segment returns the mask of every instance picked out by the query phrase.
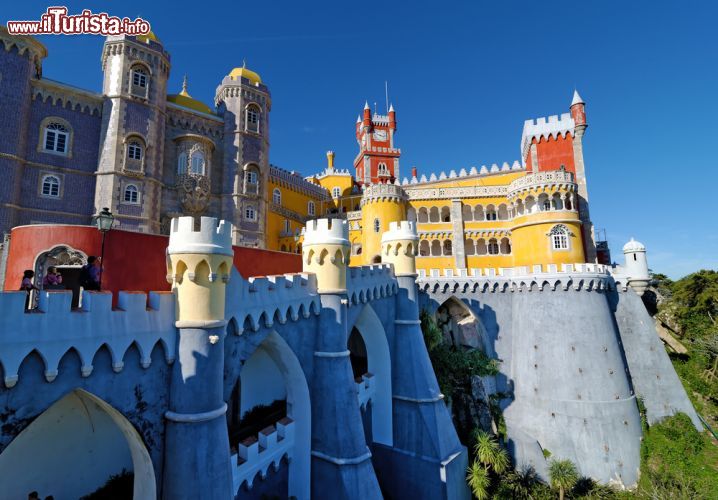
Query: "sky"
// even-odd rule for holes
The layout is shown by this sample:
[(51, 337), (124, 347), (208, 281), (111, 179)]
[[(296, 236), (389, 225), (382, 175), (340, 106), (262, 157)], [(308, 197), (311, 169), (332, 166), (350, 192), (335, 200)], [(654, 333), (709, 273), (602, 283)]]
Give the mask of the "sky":
[[(303, 1), (126, 1), (120, 2), (66, 2), (71, 14), (83, 9), (148, 20), (171, 56), (170, 93), (179, 92), (184, 74), (188, 75), (190, 94), (212, 106), (215, 90), (223, 76), (246, 60), (247, 67), (259, 73), (272, 92), (270, 163), (308, 175), (325, 168), (327, 150), (335, 150), (337, 167), (350, 169), (357, 149), (353, 126), (366, 101), (385, 113), (385, 81), (397, 115), (396, 145), (402, 149), (401, 168), (405, 175), (416, 165), (420, 175), (520, 160), (519, 144), (525, 120), (567, 112), (575, 88), (585, 100), (589, 127), (583, 141), (591, 216), (597, 230), (605, 230), (615, 262), (623, 262), (621, 247), (632, 236), (647, 245), (650, 268), (676, 278), (701, 269), (718, 269), (718, 224), (715, 213), (718, 177), (718, 36), (715, 28), (718, 2), (621, 1), (585, 2), (464, 1), (325, 2)], [(50, 52), (43, 66), (44, 76), (90, 90), (101, 91), (101, 36), (40, 36)], [(50, 3), (3, 1), (2, 20), (38, 19)]]

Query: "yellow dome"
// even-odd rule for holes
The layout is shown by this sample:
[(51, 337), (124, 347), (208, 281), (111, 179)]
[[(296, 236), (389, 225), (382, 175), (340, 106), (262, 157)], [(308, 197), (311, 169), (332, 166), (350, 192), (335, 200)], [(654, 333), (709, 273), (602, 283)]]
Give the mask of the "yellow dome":
[(136, 38), (139, 41), (144, 43), (148, 43), (150, 40), (159, 43), (161, 43), (157, 36), (156, 36), (152, 30), (148, 33), (143, 35), (137, 35)]
[(262, 82), (261, 77), (255, 72), (248, 69), (243, 65), (242, 67), (238, 67), (233, 69), (229, 74), (230, 77), (234, 79), (247, 78), (252, 84), (258, 84)]
[(213, 114), (213, 111), (204, 103), (191, 97), (187, 90), (187, 78), (185, 75), (182, 91), (178, 94), (174, 95), (170, 95), (167, 97), (167, 101), (183, 107), (204, 113)]

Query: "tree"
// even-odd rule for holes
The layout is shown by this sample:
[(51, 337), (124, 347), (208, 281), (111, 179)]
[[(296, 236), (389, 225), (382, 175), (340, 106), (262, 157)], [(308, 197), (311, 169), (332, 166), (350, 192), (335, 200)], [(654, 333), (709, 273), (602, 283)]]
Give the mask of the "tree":
[(559, 499), (564, 500), (565, 491), (573, 488), (578, 481), (580, 477), (575, 465), (569, 460), (552, 460), (549, 466), (549, 476), (552, 489), (559, 489)]
[(539, 481), (538, 477), (532, 466), (526, 466), (520, 469), (512, 471), (505, 476), (505, 481), (511, 493), (512, 498), (523, 499), (528, 499), (532, 498), (532, 492)]
[(467, 468), (467, 482), (472, 491), (473, 495), (479, 500), (484, 500), (489, 498), (489, 491), (490, 480), (488, 471), (477, 462), (476, 460), (472, 465)]
[(474, 435), (476, 444), (474, 450), (475, 454), (478, 459), (484, 466), (487, 470), (492, 469), (497, 475), (502, 473), (509, 467), (509, 460), (508, 455), (505, 449), (501, 448), (495, 437), (481, 430), (477, 430)]

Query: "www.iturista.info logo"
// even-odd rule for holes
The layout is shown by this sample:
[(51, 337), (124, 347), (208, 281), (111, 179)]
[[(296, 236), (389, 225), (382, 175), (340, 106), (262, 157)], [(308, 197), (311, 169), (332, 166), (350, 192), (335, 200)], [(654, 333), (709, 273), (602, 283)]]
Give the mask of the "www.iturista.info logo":
[(16, 35), (43, 35), (47, 34), (66, 35), (88, 34), (105, 35), (143, 35), (149, 33), (151, 29), (149, 22), (139, 17), (133, 20), (126, 17), (121, 18), (104, 13), (93, 13), (87, 9), (76, 15), (68, 15), (68, 7), (60, 6), (47, 7), (46, 12), (41, 16), (39, 21), (7, 21), (8, 33)]

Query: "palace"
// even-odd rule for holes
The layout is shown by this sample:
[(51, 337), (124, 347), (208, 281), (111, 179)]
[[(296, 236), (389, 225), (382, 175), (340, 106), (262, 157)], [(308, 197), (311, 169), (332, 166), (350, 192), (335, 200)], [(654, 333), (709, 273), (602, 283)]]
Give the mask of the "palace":
[[(632, 239), (623, 247), (625, 266), (609, 265), (605, 246), (594, 243), (582, 146), (586, 123), (585, 104), (576, 91), (568, 113), (524, 122), (520, 161), (438, 174), (401, 176), (396, 110), (378, 116), (366, 104), (354, 127), (359, 149), (351, 172), (336, 168), (332, 151), (321, 174), (305, 177), (269, 164), (270, 90), (258, 74), (243, 66), (233, 69), (218, 84), (213, 109), (189, 95), (186, 78), (179, 94), (166, 95), (171, 58), (155, 35), (108, 37), (102, 50), (103, 91), (82, 90), (41, 76), (46, 47), (30, 37), (15, 37), (0, 28), (0, 108), (4, 114), (0, 124), (0, 230), (5, 231), (0, 274), (0, 497), (21, 498), (34, 490), (60, 498), (80, 498), (102, 487), (116, 474), (131, 474), (135, 499), (199, 499), (324, 498), (469, 499), (466, 477), (471, 431), (492, 428), (491, 404), (501, 410), (503, 441), (517, 468), (532, 467), (543, 481), (548, 479), (549, 456), (574, 462), (583, 477), (628, 488), (639, 482), (643, 430), (638, 398), (649, 425), (682, 411), (701, 430), (701, 423), (665, 351), (640, 297), (651, 280), (645, 246)], [(435, 318), (446, 344), (457, 350), (478, 350), (499, 366), (494, 374), (471, 379), (472, 394), (463, 401), (441, 392), (421, 328), (426, 318)], [(103, 248), (102, 291), (82, 290), (79, 279), (82, 267)], [(102, 234), (88, 224), (102, 206), (114, 212), (115, 228)], [(42, 285), (48, 267), (57, 267), (64, 278), (61, 287)], [(34, 269), (37, 288), (27, 293), (17, 289), (27, 269)], [(464, 424), (457, 414), (489, 415)]]
[(170, 218), (185, 215), (211, 215), (234, 223), (233, 244), (300, 253), (306, 221), (320, 217), (344, 218), (349, 222), (352, 266), (379, 262), (380, 237), (392, 221), (417, 221), (420, 239), (418, 265), (419, 273), (477, 273), (514, 266), (595, 262), (597, 257), (589, 211), (582, 143), (587, 124), (584, 102), (576, 91), (567, 114), (525, 121), (521, 138), (521, 160), (510, 163), (418, 176), (416, 169), (402, 179), (400, 167), (401, 149), (396, 146), (397, 114), (392, 106), (386, 115), (373, 114), (367, 103), (356, 122), (355, 132), (359, 150), (353, 162), (354, 173), (334, 167), (334, 152), (327, 152), (327, 166), (321, 173), (305, 177), (269, 164), (271, 93), (259, 75), (244, 66), (232, 69), (217, 86), (213, 108), (190, 96), (186, 77), (179, 94), (167, 94), (171, 58), (155, 35), (107, 37), (102, 54), (103, 86), (101, 93), (84, 90), (43, 77), (41, 64), (48, 53), (42, 44), (29, 37), (10, 36), (3, 28), (0, 33), (5, 49), (0, 55), (3, 74), (3, 105), (7, 119), (0, 125), (0, 167), (6, 180), (0, 194), (0, 231), (27, 224), (50, 223), (88, 224), (101, 207), (108, 207), (116, 216), (117, 229), (168, 235)]

